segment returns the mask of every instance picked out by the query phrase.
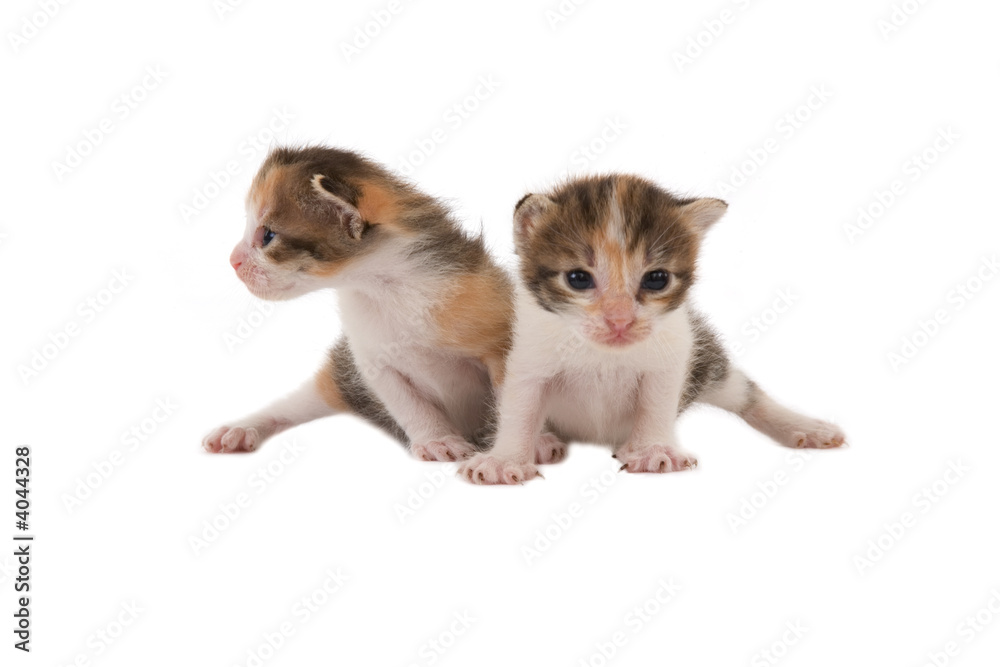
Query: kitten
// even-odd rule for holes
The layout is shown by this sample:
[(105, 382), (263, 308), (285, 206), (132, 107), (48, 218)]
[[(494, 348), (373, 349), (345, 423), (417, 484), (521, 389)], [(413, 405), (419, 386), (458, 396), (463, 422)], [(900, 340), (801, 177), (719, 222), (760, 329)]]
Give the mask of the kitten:
[(338, 293), (343, 335), (318, 373), (294, 393), (249, 416), (213, 430), (202, 443), (209, 452), (253, 451), (275, 433), (318, 418), (346, 412), (362, 416), (409, 446), (413, 455), (422, 460), (455, 461), (470, 456), (490, 432), (493, 386), (502, 380), (505, 356), (511, 337), (512, 287), (509, 277), (490, 257), (481, 239), (466, 236), (443, 204), (411, 186), (377, 164), (352, 152), (323, 147), (279, 148), (270, 153), (254, 179), (246, 201), (247, 227), (229, 259), (238, 276), (255, 296), (271, 300), (290, 299), (318, 289), (335, 288)]
[(531, 194), (519, 201), (514, 214), (515, 244), (520, 264), (513, 343), (500, 396), (498, 433), (493, 449), (462, 463), (459, 474), (469, 481), (481, 484), (521, 483), (538, 475), (532, 456), (532, 443), (545, 426), (563, 439), (609, 444), (628, 472), (670, 472), (696, 466), (696, 457), (680, 448), (675, 427), (676, 416), (696, 400), (726, 409), (785, 446), (828, 448), (842, 445), (845, 437), (836, 426), (795, 413), (774, 401), (739, 370), (731, 366), (714, 333), (686, 301), (695, 276), (695, 263), (702, 236), (724, 213), (728, 204), (716, 199), (679, 199), (644, 179), (623, 174), (570, 181), (547, 195)]

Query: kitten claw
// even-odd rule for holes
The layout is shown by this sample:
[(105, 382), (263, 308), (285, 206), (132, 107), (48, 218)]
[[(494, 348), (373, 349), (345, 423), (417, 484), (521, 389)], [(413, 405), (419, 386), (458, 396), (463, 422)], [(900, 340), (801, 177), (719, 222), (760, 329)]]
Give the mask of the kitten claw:
[(693, 469), (697, 467), (697, 459), (691, 454), (665, 446), (654, 446), (646, 448), (622, 452), (620, 458), (624, 463), (619, 470), (634, 473), (665, 473)]
[(474, 447), (460, 436), (451, 435), (430, 441), (411, 445), (410, 450), (413, 456), (419, 460), (426, 461), (451, 462), (467, 459), (476, 453)]
[(565, 459), (567, 452), (568, 445), (552, 433), (546, 433), (541, 435), (535, 449), (535, 464), (553, 464), (558, 463)]
[(488, 485), (505, 484), (520, 484), (540, 476), (534, 463), (503, 460), (488, 453), (481, 453), (464, 462), (459, 470), (459, 475), (467, 481), (476, 484)]
[(790, 434), (788, 444), (792, 447), (798, 449), (826, 449), (846, 446), (846, 437), (839, 427), (831, 423), (818, 420), (810, 420)]
[(232, 427), (222, 426), (209, 433), (202, 441), (204, 449), (211, 453), (253, 452), (261, 445), (265, 438), (258, 428), (250, 426), (243, 427), (239, 426)]

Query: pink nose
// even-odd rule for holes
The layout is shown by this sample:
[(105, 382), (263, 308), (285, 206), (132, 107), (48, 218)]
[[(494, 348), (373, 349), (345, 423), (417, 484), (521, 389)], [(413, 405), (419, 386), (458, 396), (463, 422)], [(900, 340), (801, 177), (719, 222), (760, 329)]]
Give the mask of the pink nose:
[(619, 335), (625, 334), (631, 327), (634, 323), (634, 317), (625, 314), (621, 315), (606, 316), (605, 321), (610, 330)]
[(230, 258), (230, 262), (234, 269), (234, 270), (238, 270), (242, 264), (245, 259), (245, 255), (241, 247), (237, 246), (233, 251)]

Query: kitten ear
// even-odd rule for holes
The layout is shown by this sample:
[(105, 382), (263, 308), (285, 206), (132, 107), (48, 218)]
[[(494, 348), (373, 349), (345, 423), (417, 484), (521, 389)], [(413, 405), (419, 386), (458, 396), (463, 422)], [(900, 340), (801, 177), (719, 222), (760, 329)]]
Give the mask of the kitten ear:
[(360, 240), (365, 228), (365, 223), (358, 209), (340, 196), (334, 192), (334, 184), (320, 172), (312, 176), (311, 183), (314, 192), (319, 196), (320, 200), (330, 207), (349, 237), (355, 240)]
[(519, 243), (528, 239), (536, 228), (539, 221), (543, 215), (555, 205), (553, 201), (544, 195), (534, 194), (527, 194), (516, 204), (514, 212), (514, 234), (515, 242)]
[(694, 226), (699, 233), (703, 233), (721, 218), (728, 208), (728, 204), (720, 199), (710, 198), (701, 198), (688, 203), (679, 208), (681, 215)]

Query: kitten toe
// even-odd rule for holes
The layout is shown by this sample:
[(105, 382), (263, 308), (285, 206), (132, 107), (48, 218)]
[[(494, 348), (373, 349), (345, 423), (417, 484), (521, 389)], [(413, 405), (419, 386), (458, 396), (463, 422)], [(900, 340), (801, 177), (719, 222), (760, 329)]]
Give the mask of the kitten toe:
[(264, 439), (258, 429), (254, 427), (237, 427), (224, 426), (216, 429), (203, 439), (203, 446), (207, 451), (212, 453), (251, 452), (256, 450)]
[(503, 460), (489, 454), (485, 453), (477, 455), (463, 463), (458, 473), (462, 478), (474, 484), (485, 485), (510, 484), (521, 484), (539, 476), (535, 464)]
[(230, 427), (224, 426), (216, 428), (212, 431), (203, 439), (202, 444), (205, 450), (211, 453), (217, 453), (221, 452), (222, 448), (221, 440), (223, 435), (228, 432), (229, 428)]
[(553, 464), (558, 463), (566, 458), (568, 445), (552, 433), (546, 433), (541, 436), (536, 446), (535, 455), (535, 464)]
[(805, 425), (799, 429), (792, 432), (789, 444), (795, 448), (810, 448), (823, 449), (840, 447), (845, 445), (846, 437), (839, 427), (831, 423), (813, 419), (810, 424)]
[(252, 427), (234, 427), (222, 437), (222, 452), (253, 451), (259, 439), (258, 433), (256, 429)]
[(473, 446), (460, 436), (446, 436), (446, 437), (426, 442), (413, 444), (410, 451), (417, 459), (425, 461), (452, 462), (468, 459), (476, 452)]
[(697, 467), (697, 460), (695, 456), (689, 453), (663, 446), (655, 446), (636, 450), (616, 452), (616, 457), (623, 462), (620, 469), (632, 473), (663, 473), (687, 470)]

